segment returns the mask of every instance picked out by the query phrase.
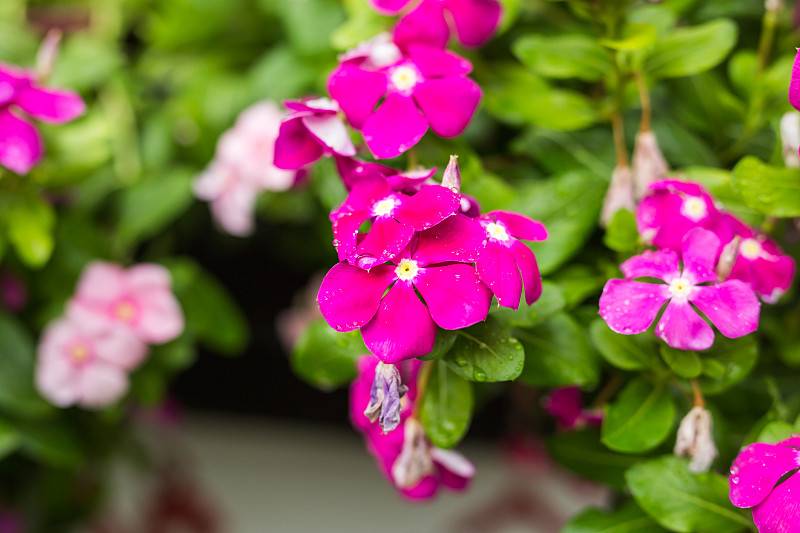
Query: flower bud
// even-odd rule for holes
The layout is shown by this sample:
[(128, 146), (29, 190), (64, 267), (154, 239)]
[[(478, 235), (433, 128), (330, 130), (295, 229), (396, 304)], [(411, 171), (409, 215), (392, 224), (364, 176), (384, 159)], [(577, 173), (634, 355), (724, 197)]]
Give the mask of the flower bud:
[(434, 465), (431, 453), (431, 447), (427, 440), (424, 430), (420, 422), (412, 417), (406, 420), (404, 427), (404, 440), (402, 450), (392, 467), (392, 476), (398, 488), (410, 488), (416, 485), (426, 476), (434, 472)]
[(722, 281), (726, 279), (730, 274), (737, 259), (739, 254), (739, 249), (741, 238), (738, 234), (733, 240), (724, 246), (721, 252), (719, 260), (717, 264), (716, 271), (718, 278)]
[(647, 193), (648, 187), (651, 183), (663, 179), (669, 171), (668, 165), (661, 152), (656, 138), (653, 132), (648, 130), (639, 132), (636, 137), (633, 155), (633, 171), (634, 195), (636, 199), (640, 199)]
[(50, 77), (53, 71), (56, 60), (58, 56), (62, 34), (61, 30), (53, 27), (46, 35), (38, 51), (36, 61), (36, 70), (39, 81), (43, 81)]
[(800, 168), (800, 156), (798, 153), (800, 150), (800, 112), (792, 111), (783, 115), (780, 122), (780, 132), (782, 144), (782, 155), (786, 166), (793, 168)]
[(707, 472), (717, 455), (717, 450), (714, 443), (712, 433), (712, 421), (710, 412), (703, 407), (695, 406), (682, 420), (678, 430), (674, 453), (678, 456), (688, 456), (692, 458), (688, 469), (694, 473), (702, 473)]
[(600, 219), (601, 225), (606, 226), (611, 220), (618, 210), (624, 209), (635, 210), (635, 203), (633, 195), (633, 188), (632, 173), (629, 166), (616, 166), (612, 174), (611, 184), (605, 197)]
[(442, 185), (454, 191), (460, 191), (461, 183), (461, 178), (459, 166), (457, 161), (458, 155), (451, 155), (449, 162), (444, 171)]
[(374, 423), (377, 419), (385, 433), (394, 430), (401, 421), (401, 398), (408, 392), (408, 387), (402, 384), (400, 373), (395, 365), (379, 362), (375, 370), (375, 375), (370, 395), (370, 402), (363, 413)]

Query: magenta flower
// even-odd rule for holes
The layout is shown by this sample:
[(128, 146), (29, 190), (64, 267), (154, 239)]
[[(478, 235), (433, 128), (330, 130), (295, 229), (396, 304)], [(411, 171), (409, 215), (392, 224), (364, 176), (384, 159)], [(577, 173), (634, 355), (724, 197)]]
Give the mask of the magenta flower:
[(530, 305), (540, 297), (542, 289), (541, 280), (536, 259), (530, 248), (518, 240), (542, 241), (547, 238), (547, 231), (543, 224), (519, 214), (501, 211), (493, 211), (476, 218), (484, 229), (486, 242), (480, 252), (476, 265), (481, 280), (489, 286), (497, 298), (499, 305), (515, 309), (518, 309), (524, 282), (526, 303)]
[(755, 443), (744, 448), (733, 463), (729, 480), (729, 496), (733, 505), (740, 508), (752, 508), (754, 521), (760, 533), (800, 533), (800, 477), (796, 472), (800, 464), (800, 438), (792, 437), (777, 444)]
[(767, 303), (775, 303), (791, 284), (795, 270), (794, 259), (784, 254), (776, 243), (762, 234), (753, 230), (730, 214), (722, 214), (723, 224), (727, 224), (731, 232), (741, 238), (738, 250), (738, 254), (728, 279), (738, 279), (748, 283), (759, 296)]
[[(485, 43), (492, 35), (499, 24), (502, 8), (498, 0), (424, 0), (401, 19), (394, 30), (395, 41), (402, 47), (415, 43), (422, 43), (445, 48), (450, 38), (451, 32), (448, 17), (452, 20), (457, 38), (466, 47), (478, 47)], [(395, 15), (412, 5), (412, 0), (369, 0), (373, 7), (382, 14)]]
[(126, 328), (142, 341), (151, 344), (160, 344), (171, 340), (180, 335), (184, 327), (183, 313), (171, 290), (171, 280), (169, 272), (163, 266), (147, 263), (138, 264), (126, 270), (115, 264), (96, 261), (86, 267), (78, 283), (76, 292), (68, 306), (68, 317), (87, 331), (101, 332), (118, 327)]
[(124, 395), (128, 387), (128, 372), (139, 364), (146, 355), (146, 346), (129, 329), (114, 327), (97, 332), (74, 320), (62, 318), (50, 324), (46, 329), (39, 344), (36, 374), (36, 385), (41, 394), (56, 406), (65, 407), (76, 404), (89, 408), (97, 408), (111, 404)]
[(394, 44), (381, 42), (342, 57), (342, 62), (331, 74), (328, 80), (328, 89), (333, 99), (337, 101), (350, 124), (361, 130), (366, 144), (376, 158), (392, 158), (404, 152), (419, 142), (430, 126), (436, 134), (446, 138), (460, 135), (469, 123), (481, 97), (481, 90), (475, 82), (466, 77), (473, 68), (468, 61), (452, 53), (433, 47), (422, 45), (411, 45), (402, 53)]
[(283, 120), (275, 145), (274, 166), (281, 169), (299, 169), (316, 161), (324, 155), (354, 156), (356, 152), (344, 123), (338, 116), (339, 106), (328, 98), (317, 98), (283, 102), (291, 111), (290, 115)]
[(350, 402), (351, 418), (355, 427), (364, 434), (368, 449), (375, 458), (384, 474), (403, 496), (411, 500), (422, 500), (434, 497), (441, 487), (457, 491), (465, 490), (474, 474), (474, 466), (463, 456), (453, 451), (436, 448), (428, 440), (420, 423), (412, 417), (414, 402), (417, 396), (417, 374), (422, 363), (416, 360), (404, 361), (401, 365), (403, 380), (409, 387), (401, 402), (400, 425), (398, 429), (385, 434), (377, 424), (370, 423), (364, 413), (371, 401), (371, 391), (378, 362), (374, 357), (365, 355), (358, 362), (359, 376), (350, 387)]
[[(434, 346), (437, 325), (445, 329), (460, 329), (484, 320), (487, 316), (492, 295), (488, 287), (479, 279), (475, 268), (466, 262), (474, 262), (485, 235), (480, 226), (466, 216), (457, 213), (431, 229), (424, 231), (388, 264), (379, 265), (367, 271), (353, 266), (343, 261), (334, 266), (323, 279), (318, 298), (321, 312), (329, 325), (338, 331), (349, 331), (361, 328), (366, 347), (386, 364), (428, 354)], [(424, 301), (420, 301), (417, 290)]]
[[(386, 181), (393, 191), (400, 192), (410, 195), (418, 192), (422, 187), (436, 173), (436, 168), (403, 171), (377, 163), (364, 161), (354, 157), (343, 157), (335, 156), (337, 170), (345, 186), (349, 192), (358, 181), (378, 178)], [(435, 182), (430, 180), (431, 184)]]
[(581, 397), (581, 391), (579, 387), (575, 386), (570, 386), (553, 389), (548, 396), (544, 398), (543, 405), (546, 411), (555, 418), (560, 429), (570, 430), (580, 428), (588, 425), (597, 426), (601, 425), (603, 418), (603, 413), (601, 409), (592, 410), (590, 409), (584, 409)]
[[(800, 50), (799, 48), (793, 64), (792, 72), (788, 95), (790, 103), (794, 108), (800, 111)], [(800, 9), (795, 11), (800, 12)]]
[[(665, 302), (669, 302), (656, 328), (656, 335), (673, 348), (692, 350), (704, 350), (712, 345), (714, 337), (713, 329), (699, 316), (690, 303), (701, 310), (725, 337), (734, 338), (748, 334), (757, 329), (760, 305), (755, 293), (746, 283), (736, 279), (718, 283), (715, 268), (720, 246), (719, 238), (710, 231), (698, 228), (687, 234), (682, 247), (683, 272), (679, 269), (678, 256), (670, 250), (648, 251), (625, 262), (620, 267), (626, 279), (612, 279), (607, 282), (600, 299), (600, 315), (614, 332), (626, 334), (635, 334), (646, 330), (653, 322)], [(645, 283), (631, 280), (644, 277), (658, 278), (667, 284)]]
[[(459, 195), (447, 188), (439, 185), (423, 185), (416, 194), (410, 196), (393, 190), (387, 179), (365, 179), (356, 182), (346, 200), (331, 216), (334, 242), (340, 260), (347, 260), (350, 264), (367, 269), (382, 263), (395, 256), (409, 244), (415, 232), (431, 228), (457, 211), (460, 203)], [(359, 228), (369, 219), (373, 222), (367, 234), (359, 234)]]
[[(648, 194), (642, 199), (636, 211), (636, 221), (639, 232), (645, 242), (660, 248), (667, 248), (675, 251), (679, 250), (686, 234), (696, 226), (715, 231), (719, 213), (712, 198), (703, 187), (695, 183), (672, 180), (662, 180), (652, 183), (648, 188)], [(723, 235), (718, 235), (725, 243), (731, 239)]]
[(86, 106), (78, 94), (67, 90), (44, 88), (38, 85), (36, 74), (32, 71), (22, 70), (8, 65), (0, 64), (0, 164), (19, 174), (25, 174), (42, 159), (44, 150), (43, 141), (34, 126), (19, 115), (23, 112), (34, 118), (47, 123), (62, 124), (70, 121), (85, 113)]

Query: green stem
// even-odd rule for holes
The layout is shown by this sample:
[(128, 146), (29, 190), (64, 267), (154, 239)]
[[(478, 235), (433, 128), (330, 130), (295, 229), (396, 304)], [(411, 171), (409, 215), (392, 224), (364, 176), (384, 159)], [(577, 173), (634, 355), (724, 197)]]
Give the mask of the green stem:
[(417, 419), (419, 419), (419, 412), (421, 408), (423, 398), (430, 380), (430, 376), (434, 365), (437, 361), (430, 361), (428, 362), (424, 362), (420, 370), (419, 377), (418, 375), (417, 392), (414, 408), (412, 416)]

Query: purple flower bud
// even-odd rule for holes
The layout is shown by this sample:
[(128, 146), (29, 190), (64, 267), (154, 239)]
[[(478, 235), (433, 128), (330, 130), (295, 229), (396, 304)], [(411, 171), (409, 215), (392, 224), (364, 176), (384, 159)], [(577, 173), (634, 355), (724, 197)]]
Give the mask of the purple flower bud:
[(702, 473), (707, 472), (717, 455), (717, 450), (713, 440), (712, 431), (712, 421), (710, 412), (703, 407), (695, 406), (682, 420), (678, 430), (674, 453), (679, 456), (688, 456), (692, 458), (688, 468), (694, 473)]
[(444, 171), (442, 185), (456, 192), (460, 191), (461, 185), (461, 178), (459, 166), (457, 161), (458, 157), (457, 155), (451, 155), (449, 162)]
[(408, 387), (402, 384), (400, 373), (395, 365), (378, 362), (370, 394), (370, 402), (364, 412), (371, 422), (378, 420), (380, 425), (384, 432), (392, 431), (398, 426), (401, 420), (401, 399), (408, 391)]

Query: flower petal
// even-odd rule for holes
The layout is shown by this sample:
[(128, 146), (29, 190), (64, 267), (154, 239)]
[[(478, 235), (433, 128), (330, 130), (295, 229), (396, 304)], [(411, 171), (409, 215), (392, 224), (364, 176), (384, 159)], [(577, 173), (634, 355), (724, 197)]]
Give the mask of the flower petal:
[(468, 60), (452, 52), (439, 48), (423, 45), (425, 44), (416, 44), (408, 47), (408, 54), (414, 64), (425, 78), (438, 78), (455, 77), (460, 78), (469, 74), (472, 70), (472, 65)]
[(425, 301), (436, 324), (445, 329), (459, 329), (469, 326), (486, 319), (492, 296), (490, 289), (479, 279), (475, 268), (465, 264), (457, 263), (451, 265), (436, 267), (429, 267), (422, 270), (414, 281), (415, 285)]
[(0, 164), (18, 174), (25, 174), (42, 159), (44, 147), (38, 132), (31, 124), (15, 115), (9, 110), (0, 108)]
[(466, 489), (475, 473), (475, 467), (468, 459), (459, 453), (452, 450), (446, 450), (435, 447), (431, 448), (431, 456), (442, 484), (446, 487), (456, 491), (461, 491)]
[(395, 43), (400, 47), (407, 50), (418, 44), (422, 44), (441, 49), (446, 46), (450, 38), (450, 29), (444, 15), (444, 11), (440, 3), (427, 1), (422, 3), (408, 14), (401, 18), (394, 28), (393, 35)]
[(412, 98), (398, 93), (390, 93), (375, 113), (370, 116), (364, 124), (362, 132), (367, 146), (376, 158), (391, 158), (400, 155), (418, 143), (428, 129), (428, 121), (420, 112)]
[(147, 354), (147, 346), (135, 335), (128, 328), (116, 327), (104, 334), (97, 336), (94, 341), (95, 348), (97, 357), (105, 362), (119, 367), (126, 370), (131, 370), (140, 364)]
[(477, 259), (485, 237), (485, 231), (480, 225), (464, 215), (454, 214), (430, 229), (420, 232), (418, 244), (413, 255), (414, 259), (423, 266), (450, 261), (473, 262)]
[(139, 300), (142, 306), (141, 318), (135, 326), (135, 330), (139, 337), (150, 344), (161, 344), (172, 340), (180, 335), (184, 328), (184, 316), (181, 307), (171, 291), (160, 289), (151, 289), (140, 293)]
[(790, 103), (794, 108), (800, 110), (800, 49), (798, 51), (794, 61), (792, 70), (791, 79), (788, 95)]
[(651, 277), (663, 280), (668, 283), (674, 279), (680, 277), (680, 273), (677, 254), (670, 250), (663, 250), (655, 251), (647, 250), (641, 255), (631, 257), (619, 267), (626, 279), (633, 279), (645, 277)]
[(719, 280), (715, 270), (721, 247), (720, 239), (712, 232), (701, 228), (695, 228), (686, 234), (682, 244), (681, 253), (683, 264), (683, 271), (682, 276), (692, 283), (701, 283)]
[(752, 289), (745, 283), (739, 280), (730, 280), (720, 284), (709, 286), (696, 286), (689, 300), (702, 311), (724, 336), (731, 338), (736, 338), (750, 333), (756, 330), (758, 325), (760, 306), (758, 299)]
[(478, 273), (481, 280), (489, 286), (497, 298), (499, 305), (518, 310), (522, 289), (522, 279), (514, 257), (509, 248), (490, 239), (484, 246), (476, 263)]
[(275, 167), (288, 170), (299, 169), (319, 159), (323, 154), (323, 148), (315, 137), (309, 133), (301, 117), (297, 117), (286, 120), (281, 124), (278, 136), (275, 142), (274, 159)]
[(369, 2), (376, 11), (384, 15), (395, 15), (398, 13), (409, 4), (411, 0), (368, 0)]
[(356, 211), (352, 212), (341, 212), (336, 215), (332, 222), (332, 229), (334, 237), (334, 245), (337, 251), (339, 260), (345, 260), (353, 254), (354, 254), (357, 244), (358, 231), (362, 224), (369, 218), (369, 214), (364, 211)]
[(460, 204), (460, 195), (441, 185), (424, 186), (417, 194), (405, 199), (396, 209), (394, 215), (399, 221), (412, 227), (417, 231), (422, 231), (433, 227), (458, 211)]
[(383, 298), (374, 317), (361, 331), (366, 345), (375, 356), (385, 363), (393, 363), (427, 354), (433, 349), (436, 335), (436, 327), (427, 308), (419, 299), (412, 284), (408, 282), (398, 281)]
[(483, 45), (493, 34), (499, 24), (501, 13), (501, 4), (496, 0), (446, 0), (445, 4), (453, 18), (459, 42), (468, 47), (477, 47)]
[(525, 290), (525, 299), (527, 304), (530, 305), (536, 301), (541, 296), (542, 290), (542, 286), (541, 277), (535, 256), (529, 247), (523, 243), (517, 240), (512, 243), (511, 247), (511, 251), (521, 272)]
[(468, 125), (476, 109), (481, 97), (482, 92), (478, 85), (469, 78), (455, 77), (428, 79), (414, 88), (414, 99), (422, 110), (433, 131), (438, 135), (444, 137), (454, 137), (460, 135)]
[(118, 400), (128, 391), (128, 376), (126, 371), (115, 365), (96, 360), (82, 370), (79, 375), (80, 385), (80, 398), (78, 402), (81, 406), (92, 408), (104, 407)]
[(102, 261), (93, 261), (85, 267), (76, 287), (75, 295), (76, 299), (81, 299), (85, 298), (93, 300), (110, 301), (119, 297), (123, 294), (125, 283), (125, 271), (119, 266), (115, 264)]
[(797, 496), (800, 492), (800, 476), (794, 474), (771, 491), (764, 501), (753, 509), (753, 519), (760, 533), (800, 533), (800, 500)]
[(712, 328), (703, 320), (687, 301), (679, 301), (673, 298), (667, 306), (656, 328), (656, 335), (667, 343), (670, 347), (686, 350), (705, 350), (713, 344), (714, 334)]
[(321, 313), (330, 326), (339, 331), (350, 331), (362, 327), (372, 319), (378, 309), (383, 293), (395, 278), (394, 267), (389, 265), (382, 265), (367, 271), (352, 266), (343, 261), (332, 267), (323, 280), (318, 295), (318, 300)]
[(599, 314), (614, 332), (626, 334), (634, 334), (642, 332), (650, 326), (663, 305), (671, 297), (667, 285), (654, 284), (618, 279), (611, 279), (606, 284), (601, 295), (599, 305), (600, 309)]
[(329, 114), (321, 114), (313, 116), (303, 117), (302, 120), (309, 132), (321, 143), (326, 146), (334, 153), (341, 156), (350, 157), (356, 155), (356, 150), (345, 125), (337, 115)]
[(508, 229), (510, 234), (517, 239), (532, 241), (543, 241), (547, 239), (548, 235), (545, 226), (540, 222), (523, 215), (516, 213), (496, 210), (486, 213), (483, 217), (497, 220), (503, 223)]
[(388, 82), (384, 73), (368, 71), (352, 65), (341, 65), (332, 72), (328, 80), (328, 90), (332, 98), (337, 102), (352, 126), (357, 129), (361, 129), (368, 118), (373, 112), (377, 104), (387, 91)]
[(752, 507), (762, 502), (772, 490), (775, 485), (785, 474), (798, 466), (799, 455), (797, 449), (774, 444), (754, 443), (744, 448), (736, 458), (731, 468), (731, 475), (729, 479), (730, 499), (734, 506), (742, 508)]
[(414, 235), (413, 228), (397, 221), (390, 217), (379, 217), (374, 220), (372, 226), (366, 236), (357, 246), (355, 250), (348, 258), (348, 263), (363, 269), (370, 269), (374, 266), (385, 262), (400, 253), (408, 244)]
[(16, 99), (15, 103), (29, 115), (44, 122), (56, 124), (61, 124), (71, 121), (85, 113), (86, 105), (78, 94), (71, 91), (55, 89), (44, 89), (31, 87), (21, 92)]

